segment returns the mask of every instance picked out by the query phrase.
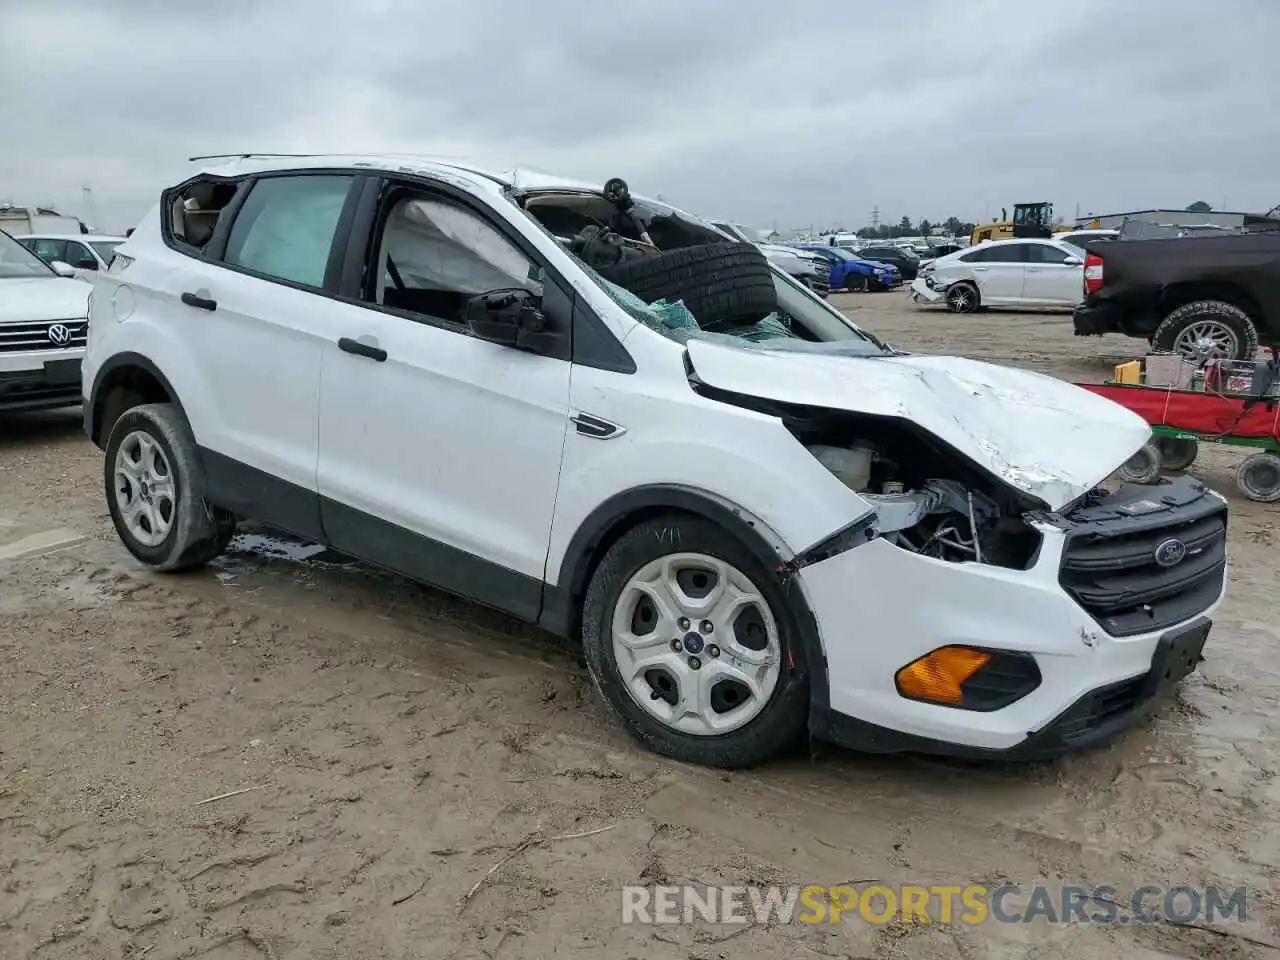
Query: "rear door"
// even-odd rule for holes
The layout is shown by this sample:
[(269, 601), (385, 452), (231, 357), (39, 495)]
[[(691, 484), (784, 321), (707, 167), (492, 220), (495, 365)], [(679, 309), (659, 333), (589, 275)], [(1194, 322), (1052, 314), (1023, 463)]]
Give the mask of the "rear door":
[(1083, 270), (1082, 261), (1061, 247), (1048, 244), (1030, 245), (1031, 261), (1027, 264), (1022, 298), (1031, 305), (1056, 306), (1074, 306), (1083, 296)]
[(209, 479), (210, 499), (236, 512), (272, 522), (303, 536), (321, 538), (316, 476), (321, 349), (338, 338), (352, 308), (333, 297), (354, 199), (365, 178), (347, 172), (292, 171), (260, 175), (241, 187), (236, 199), (220, 217), (212, 239), (202, 255), (178, 258), (179, 268), (166, 276), (163, 289), (166, 315), (192, 346), (192, 368), (199, 371), (206, 393), (196, 428)]

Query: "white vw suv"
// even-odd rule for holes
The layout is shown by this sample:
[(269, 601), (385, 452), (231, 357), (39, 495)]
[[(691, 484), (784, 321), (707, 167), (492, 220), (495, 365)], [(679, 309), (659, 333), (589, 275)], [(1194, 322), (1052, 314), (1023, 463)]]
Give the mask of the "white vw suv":
[(621, 180), (593, 186), (402, 158), (245, 156), (204, 170), (167, 191), (96, 282), (84, 383), (86, 432), (105, 452), (105, 495), (120, 538), (139, 561), (161, 571), (197, 566), (225, 549), (238, 518), (255, 518), (577, 639), (605, 703), (645, 745), (675, 758), (725, 767), (758, 763), (805, 733), (861, 749), (1014, 757), (1049, 755), (1107, 738), (1135, 719), (1197, 664), (1225, 583), (1226, 502), (1191, 478), (1111, 491), (1098, 486), (1149, 439), (1147, 425), (1120, 406), (1052, 378), (956, 358), (905, 355), (888, 347), (777, 270), (751, 245), (731, 242), (691, 215), (632, 195)]
[(91, 287), (71, 278), (71, 268), (64, 263), (49, 265), (4, 231), (0, 231), (0, 412), (24, 412), (78, 405), (81, 401), (81, 360), (85, 348)]

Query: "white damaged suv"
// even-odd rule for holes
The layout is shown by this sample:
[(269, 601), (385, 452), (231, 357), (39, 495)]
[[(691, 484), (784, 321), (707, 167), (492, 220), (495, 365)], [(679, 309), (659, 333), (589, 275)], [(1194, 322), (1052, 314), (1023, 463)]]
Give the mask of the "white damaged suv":
[(598, 187), (517, 172), (505, 175), (403, 157), (242, 157), (205, 169), (167, 191), (97, 281), (84, 380), (85, 430), (105, 452), (105, 497), (120, 537), (136, 559), (160, 571), (194, 567), (224, 550), (239, 518), (255, 518), (581, 641), (592, 678), (616, 717), (654, 751), (719, 767), (756, 764), (806, 734), (868, 751), (918, 750), (987, 757), (1042, 757), (1106, 739), (1141, 715), (1197, 664), (1225, 584), (1226, 501), (1191, 478), (1111, 491), (1098, 486), (1149, 439), (1146, 423), (1113, 403), (1053, 378), (956, 358), (906, 355), (887, 346), (766, 262), (762, 253), (669, 206), (634, 197), (620, 179)]

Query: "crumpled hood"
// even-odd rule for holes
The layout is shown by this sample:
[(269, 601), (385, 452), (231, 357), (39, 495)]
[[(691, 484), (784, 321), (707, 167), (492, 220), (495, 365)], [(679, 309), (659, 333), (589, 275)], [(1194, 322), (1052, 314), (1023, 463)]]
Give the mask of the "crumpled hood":
[(0, 279), (0, 323), (82, 319), (87, 316), (90, 285), (82, 281), (58, 277), (35, 277), (31, 278)]
[(921, 427), (1010, 485), (1057, 510), (1089, 491), (1112, 473), (1148, 440), (1151, 429), (1142, 418), (1109, 400), (1049, 376), (961, 358), (930, 356), (912, 356), (864, 358), (732, 347), (691, 339), (686, 346), (695, 375), (708, 386), (736, 393), (792, 403), (905, 419)]

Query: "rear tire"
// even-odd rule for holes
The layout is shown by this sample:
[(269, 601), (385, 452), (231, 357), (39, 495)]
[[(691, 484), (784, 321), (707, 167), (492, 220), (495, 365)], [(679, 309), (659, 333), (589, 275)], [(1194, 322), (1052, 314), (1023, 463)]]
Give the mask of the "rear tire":
[(718, 243), (681, 248), (650, 257), (626, 261), (601, 269), (601, 275), (646, 301), (680, 300), (703, 328), (725, 321), (760, 318), (777, 310), (776, 288), (768, 260), (758, 248), (749, 243)]
[(1158, 437), (1155, 442), (1159, 451), (1162, 469), (1172, 471), (1184, 470), (1194, 462), (1198, 455), (1198, 443), (1194, 438)]
[(797, 619), (775, 574), (735, 537), (706, 519), (673, 514), (644, 522), (624, 534), (605, 554), (592, 576), (583, 605), (583, 652), (593, 681), (608, 707), (637, 740), (653, 752), (681, 761), (723, 768), (741, 768), (761, 763), (798, 741), (807, 724), (809, 678)]
[(1269, 452), (1259, 452), (1248, 457), (1237, 467), (1236, 478), (1237, 486), (1244, 495), (1250, 499), (1259, 502), (1272, 503), (1280, 501), (1280, 456)]
[(170, 402), (138, 405), (126, 411), (115, 421), (105, 447), (104, 482), (110, 514), (120, 539), (135, 558), (155, 571), (172, 572), (199, 567), (223, 552), (234, 535), (237, 522), (232, 514), (207, 504), (203, 498), (205, 479), (196, 444), (182, 416)]
[(1238, 360), (1245, 361), (1253, 359), (1258, 349), (1258, 333), (1254, 322), (1244, 310), (1232, 304), (1221, 301), (1205, 300), (1186, 304), (1172, 311), (1157, 327), (1151, 337), (1152, 348), (1160, 352), (1174, 353), (1194, 362), (1212, 359)]

